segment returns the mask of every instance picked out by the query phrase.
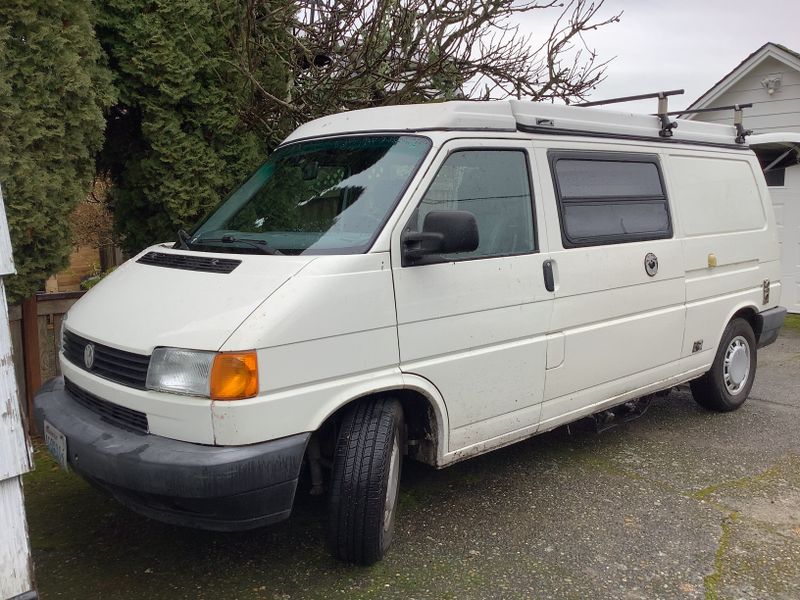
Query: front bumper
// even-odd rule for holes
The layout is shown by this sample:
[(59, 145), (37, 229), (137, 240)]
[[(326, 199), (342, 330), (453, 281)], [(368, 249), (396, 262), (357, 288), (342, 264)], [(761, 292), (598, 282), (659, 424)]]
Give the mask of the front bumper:
[(242, 446), (205, 446), (128, 430), (107, 422), (99, 415), (74, 401), (64, 388), (63, 378), (59, 377), (47, 382), (35, 396), (36, 420), (40, 432), (45, 419), (66, 436), (68, 464), (80, 475), (109, 492), (122, 503), (140, 514), (169, 523), (212, 530), (230, 531), (254, 528), (284, 520), (290, 515), (303, 457), (310, 434), (304, 433), (267, 442)]

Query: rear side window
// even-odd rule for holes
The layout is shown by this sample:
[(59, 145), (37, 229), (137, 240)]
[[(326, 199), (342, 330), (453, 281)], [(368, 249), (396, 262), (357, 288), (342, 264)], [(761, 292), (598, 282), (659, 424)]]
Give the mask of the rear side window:
[(583, 152), (557, 152), (548, 153), (558, 203), (564, 247), (569, 248), (668, 238), (672, 236), (670, 213), (657, 156), (644, 154)]

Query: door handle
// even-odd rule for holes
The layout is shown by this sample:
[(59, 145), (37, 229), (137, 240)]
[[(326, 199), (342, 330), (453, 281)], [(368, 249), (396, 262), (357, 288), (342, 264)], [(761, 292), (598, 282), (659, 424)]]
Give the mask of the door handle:
[(543, 270), (543, 274), (545, 287), (548, 292), (553, 292), (555, 288), (554, 276), (553, 267), (553, 261), (548, 259), (544, 261), (542, 266)]

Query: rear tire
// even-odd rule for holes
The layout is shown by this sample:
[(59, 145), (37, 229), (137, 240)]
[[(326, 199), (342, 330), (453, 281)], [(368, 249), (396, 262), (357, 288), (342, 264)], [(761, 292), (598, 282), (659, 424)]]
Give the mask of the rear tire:
[(723, 333), (714, 362), (710, 370), (700, 378), (689, 383), (695, 400), (706, 409), (719, 412), (728, 412), (738, 409), (745, 402), (753, 385), (757, 364), (757, 353), (755, 336), (750, 324), (742, 318), (736, 318), (729, 323)]
[(336, 444), (329, 500), (328, 545), (333, 555), (344, 561), (366, 565), (373, 564), (382, 558), (392, 542), (402, 460), (404, 422), (402, 407), (397, 400), (387, 398), (357, 403), (343, 417)]

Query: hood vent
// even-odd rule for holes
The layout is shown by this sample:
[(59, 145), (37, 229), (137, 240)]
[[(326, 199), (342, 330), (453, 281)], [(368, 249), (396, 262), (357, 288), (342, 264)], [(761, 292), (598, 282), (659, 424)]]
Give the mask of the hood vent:
[(169, 268), (225, 274), (232, 272), (241, 262), (240, 260), (211, 257), (185, 255), (156, 252), (148, 252), (136, 261), (138, 263)]

